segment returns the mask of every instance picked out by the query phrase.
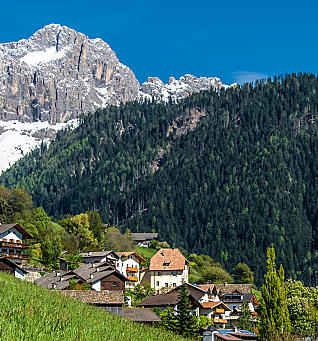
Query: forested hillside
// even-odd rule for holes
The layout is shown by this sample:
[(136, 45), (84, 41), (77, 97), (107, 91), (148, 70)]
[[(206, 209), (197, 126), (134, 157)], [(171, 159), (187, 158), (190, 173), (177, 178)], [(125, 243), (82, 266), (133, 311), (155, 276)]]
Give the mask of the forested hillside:
[(43, 146), (20, 161), (0, 177), (0, 184), (13, 187), (18, 186), (26, 188), (32, 196), (37, 206), (43, 206), (49, 215), (57, 217), (97, 209), (105, 222), (138, 231), (158, 231), (161, 239), (191, 252), (208, 254), (231, 270), (238, 262), (248, 263), (255, 274), (255, 281), (259, 282), (265, 270), (266, 247), (273, 245), (277, 251), (277, 263), (282, 262), (287, 276), (301, 279), (307, 284), (317, 284), (316, 264), (318, 257), (318, 153), (317, 98), (318, 80), (314, 75), (300, 74), (223, 90), (219, 93), (211, 91), (197, 93), (177, 104), (165, 104), (131, 102), (119, 107), (109, 107), (82, 118), (78, 129), (58, 133), (56, 141), (48, 147)]

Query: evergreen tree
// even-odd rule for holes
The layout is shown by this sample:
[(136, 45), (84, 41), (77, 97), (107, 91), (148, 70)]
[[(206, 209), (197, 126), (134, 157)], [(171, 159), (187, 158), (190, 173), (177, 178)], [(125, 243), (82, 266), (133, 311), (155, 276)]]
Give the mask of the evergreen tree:
[(262, 298), (259, 310), (260, 322), (259, 330), (261, 339), (271, 339), (290, 332), (291, 328), (287, 304), (287, 293), (284, 278), (284, 271), (281, 265), (277, 275), (275, 260), (275, 252), (274, 248), (267, 248), (267, 272), (264, 277), (264, 283), (261, 290)]
[(177, 306), (176, 323), (176, 331), (180, 334), (186, 337), (195, 337), (198, 332), (198, 326), (196, 325), (196, 321), (195, 317), (191, 313), (191, 303), (189, 297), (189, 295), (186, 284), (183, 284), (179, 292), (179, 301)]

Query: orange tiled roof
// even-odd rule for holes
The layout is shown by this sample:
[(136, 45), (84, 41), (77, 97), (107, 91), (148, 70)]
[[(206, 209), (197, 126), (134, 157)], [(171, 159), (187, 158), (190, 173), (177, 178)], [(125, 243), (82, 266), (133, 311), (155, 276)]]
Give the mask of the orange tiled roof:
[(226, 310), (229, 311), (231, 311), (231, 307), (230, 309), (225, 303), (221, 302), (216, 302), (211, 301), (207, 302), (204, 302), (201, 304), (203, 308), (208, 309), (212, 309), (220, 305), (221, 306)]
[(184, 270), (186, 265), (188, 264), (188, 262), (179, 249), (166, 248), (162, 248), (151, 258), (150, 263), (149, 269), (150, 271), (157, 270)]

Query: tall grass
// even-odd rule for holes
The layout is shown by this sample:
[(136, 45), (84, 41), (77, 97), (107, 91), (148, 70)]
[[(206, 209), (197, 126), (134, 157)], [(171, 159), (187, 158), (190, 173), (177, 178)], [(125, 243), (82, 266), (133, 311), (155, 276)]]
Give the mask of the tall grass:
[(151, 327), (125, 320), (122, 318), (108, 313), (100, 309), (61, 295), (57, 292), (47, 290), (36, 285), (18, 280), (11, 275), (0, 272), (0, 339), (1, 341), (58, 340), (76, 341), (80, 340), (91, 341), (89, 340), (118, 341), (147, 340), (151, 341), (156, 340), (186, 340), (181, 337), (158, 328)]

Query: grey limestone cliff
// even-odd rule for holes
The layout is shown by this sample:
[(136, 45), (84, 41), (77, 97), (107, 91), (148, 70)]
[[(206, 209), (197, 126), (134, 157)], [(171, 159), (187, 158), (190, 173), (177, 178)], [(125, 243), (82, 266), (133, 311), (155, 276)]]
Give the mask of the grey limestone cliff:
[(98, 107), (133, 100), (137, 96), (140, 86), (133, 72), (126, 66), (120, 63), (116, 56), (107, 43), (99, 39), (90, 39), (85, 35), (65, 26), (52, 24), (46, 26), (38, 31), (27, 40), (21, 40), (17, 42), (0, 44), (0, 119), (5, 120), (34, 121), (38, 120), (47, 121), (52, 124), (66, 121), (78, 117), (79, 114), (91, 111)]

